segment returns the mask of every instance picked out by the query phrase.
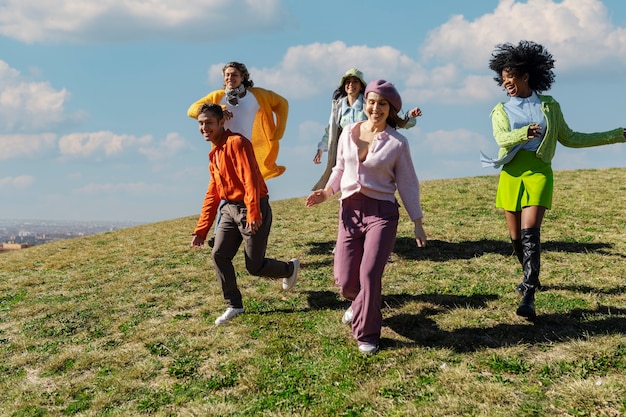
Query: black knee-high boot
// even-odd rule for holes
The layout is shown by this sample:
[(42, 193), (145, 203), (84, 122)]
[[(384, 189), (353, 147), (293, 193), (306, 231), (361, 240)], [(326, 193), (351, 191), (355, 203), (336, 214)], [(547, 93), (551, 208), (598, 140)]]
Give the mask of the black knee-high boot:
[[(515, 253), (519, 261), (523, 268), (524, 263), (523, 260), (523, 249), (522, 238), (516, 240), (512, 239), (511, 240)], [(516, 286), (515, 290), (518, 294), (523, 295), (525, 286), (525, 280)], [(535, 290), (537, 291), (541, 291), (542, 287), (537, 275), (537, 284)], [(540, 229), (537, 228), (538, 234)], [(531, 229), (526, 229), (529, 230)]]
[(535, 292), (541, 285), (539, 280), (541, 247), (540, 238), (540, 228), (521, 229), (523, 256), (522, 266), (524, 275), (524, 281), (518, 287), (521, 291), (522, 299), (520, 305), (517, 310), (517, 315), (531, 319), (536, 317), (534, 306)]

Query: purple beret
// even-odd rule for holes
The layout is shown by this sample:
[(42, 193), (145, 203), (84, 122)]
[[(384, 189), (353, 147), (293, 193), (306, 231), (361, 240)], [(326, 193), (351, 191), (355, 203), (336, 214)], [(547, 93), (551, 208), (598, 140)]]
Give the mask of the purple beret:
[(385, 80), (380, 79), (378, 80), (374, 80), (368, 83), (363, 96), (367, 98), (368, 92), (373, 92), (378, 94), (385, 98), (394, 108), (398, 113), (401, 109), (402, 105), (402, 100), (398, 92), (392, 83)]

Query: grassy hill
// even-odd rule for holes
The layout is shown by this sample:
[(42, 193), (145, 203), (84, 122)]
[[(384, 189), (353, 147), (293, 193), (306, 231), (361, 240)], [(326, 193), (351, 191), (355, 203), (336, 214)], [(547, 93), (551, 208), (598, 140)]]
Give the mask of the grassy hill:
[(555, 172), (555, 204), (544, 220), (541, 282), (548, 288), (537, 296), (538, 320), (533, 324), (515, 315), (518, 299), (513, 290), (523, 274), (511, 250), (503, 214), (493, 207), (497, 176), (427, 181), (421, 186), (428, 248), (416, 249), (406, 213), (402, 211), (398, 242), (384, 276), (384, 326), (381, 352), (371, 357), (361, 356), (341, 316), (348, 304), (337, 295), (332, 276), (332, 257), (337, 221), (337, 201), (306, 209), (303, 198), (273, 202), (274, 222), (268, 255), (283, 259), (299, 256), (302, 265), (300, 280), (293, 292), (281, 292), (279, 282), (251, 277), (245, 271), (241, 253), (235, 260), (247, 312), (221, 328), (212, 323), (225, 308), (208, 251), (188, 247), (196, 216), (43, 245), (0, 255), (0, 416), (458, 416), (621, 416), (626, 414), (626, 206), (626, 168)]

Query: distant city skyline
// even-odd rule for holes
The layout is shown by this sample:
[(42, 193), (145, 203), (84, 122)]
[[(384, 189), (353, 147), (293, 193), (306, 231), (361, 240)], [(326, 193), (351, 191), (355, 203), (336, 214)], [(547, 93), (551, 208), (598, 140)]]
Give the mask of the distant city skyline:
[(116, 222), (112, 221), (106, 222), (66, 221), (48, 220), (38, 220), (0, 219), (0, 244), (8, 243), (23, 244), (34, 246), (55, 241), (85, 236), (102, 233), (139, 225), (141, 223), (125, 222)]

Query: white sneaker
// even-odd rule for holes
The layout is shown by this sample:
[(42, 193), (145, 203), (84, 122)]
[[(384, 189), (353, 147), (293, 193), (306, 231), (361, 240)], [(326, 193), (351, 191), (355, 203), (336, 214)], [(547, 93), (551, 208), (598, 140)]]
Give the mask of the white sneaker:
[(292, 288), (295, 284), (297, 280), (298, 276), (299, 268), (299, 262), (298, 258), (294, 258), (289, 261), (292, 262), (294, 266), (294, 268), (293, 272), (290, 277), (284, 278), (283, 277), (283, 281), (282, 286), (283, 290), (288, 290)]
[(353, 319), (353, 311), (351, 305), (344, 313), (343, 317), (342, 318), (342, 323), (347, 324), (351, 324)]
[(359, 345), (359, 351), (364, 354), (373, 354), (377, 352), (378, 350), (378, 345), (368, 343)]
[(236, 308), (228, 307), (225, 312), (215, 320), (215, 325), (220, 325), (224, 324), (239, 315), (243, 313), (244, 313), (244, 308)]

